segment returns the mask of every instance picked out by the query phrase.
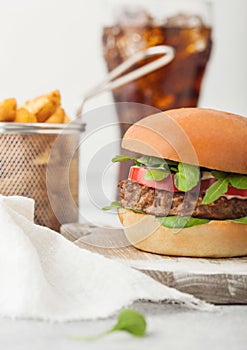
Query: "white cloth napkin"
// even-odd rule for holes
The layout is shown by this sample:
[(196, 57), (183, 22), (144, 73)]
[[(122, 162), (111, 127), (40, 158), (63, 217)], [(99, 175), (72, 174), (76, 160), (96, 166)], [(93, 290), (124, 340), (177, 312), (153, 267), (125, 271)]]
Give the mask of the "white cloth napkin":
[(167, 287), (157, 282), (144, 274), (119, 263), (114, 262), (100, 255), (89, 252), (78, 247), (59, 234), (45, 227), (39, 226), (33, 223), (34, 201), (23, 197), (5, 197), (0, 195), (0, 316), (5, 316), (13, 318), (25, 318), (40, 319), (52, 321), (61, 321), (100, 318), (110, 316), (123, 307), (130, 305), (135, 300), (143, 300), (176, 302), (207, 309), (207, 304), (198, 300), (192, 296)]

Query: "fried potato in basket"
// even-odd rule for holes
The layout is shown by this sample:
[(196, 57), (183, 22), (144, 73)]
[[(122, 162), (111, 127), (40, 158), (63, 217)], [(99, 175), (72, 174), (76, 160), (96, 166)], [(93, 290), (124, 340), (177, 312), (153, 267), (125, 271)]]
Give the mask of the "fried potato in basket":
[(64, 119), (63, 123), (70, 123), (71, 121), (69, 117), (68, 117), (66, 113)]
[(33, 123), (37, 122), (37, 120), (36, 116), (25, 108), (22, 107), (17, 110), (16, 115), (14, 121), (14, 122), (23, 123)]
[(58, 107), (60, 106), (61, 100), (60, 92), (57, 90), (55, 90), (50, 93), (37, 97), (31, 100), (25, 102), (24, 107), (25, 108), (36, 116), (38, 122), (43, 122), (45, 121), (54, 114)]
[(1, 102), (0, 103), (0, 122), (10, 122), (14, 120), (15, 119), (16, 113), (17, 103), (15, 98), (9, 98), (7, 99), (6, 99)]
[(64, 123), (65, 117), (67, 117), (65, 112), (63, 108), (58, 108), (52, 116), (48, 118), (45, 122), (48, 123)]

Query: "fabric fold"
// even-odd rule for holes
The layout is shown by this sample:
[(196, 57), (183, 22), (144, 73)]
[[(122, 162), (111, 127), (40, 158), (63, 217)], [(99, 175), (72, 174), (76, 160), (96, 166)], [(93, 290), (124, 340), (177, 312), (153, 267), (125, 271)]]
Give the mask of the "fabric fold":
[(155, 302), (163, 302), (183, 304), (190, 307), (208, 310), (212, 308), (209, 305), (189, 295), (163, 285), (144, 274), (124, 265), (78, 247), (58, 233), (47, 228), (33, 223), (34, 200), (22, 197), (8, 197), (0, 196), (0, 220), (1, 224), (0, 235), (0, 315), (14, 318), (37, 319), (52, 321), (64, 321), (103, 318), (112, 315), (122, 308), (128, 306), (136, 300), (149, 300)]

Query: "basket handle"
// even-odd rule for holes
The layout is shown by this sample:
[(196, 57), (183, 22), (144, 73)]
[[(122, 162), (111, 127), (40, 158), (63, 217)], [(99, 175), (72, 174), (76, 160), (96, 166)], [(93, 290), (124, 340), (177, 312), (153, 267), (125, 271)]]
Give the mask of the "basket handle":
[[(105, 91), (115, 89), (130, 82), (148, 74), (168, 64), (174, 59), (175, 55), (175, 51), (173, 47), (165, 45), (157, 45), (138, 52), (129, 58), (110, 72), (105, 80), (104, 80), (95, 87), (88, 92), (84, 97), (82, 102), (76, 113), (77, 118), (81, 118), (83, 110), (84, 105), (87, 100)], [(140, 61), (148, 58), (154, 56), (159, 56), (162, 55), (153, 61), (146, 64), (124, 75), (121, 75), (126, 71)]]

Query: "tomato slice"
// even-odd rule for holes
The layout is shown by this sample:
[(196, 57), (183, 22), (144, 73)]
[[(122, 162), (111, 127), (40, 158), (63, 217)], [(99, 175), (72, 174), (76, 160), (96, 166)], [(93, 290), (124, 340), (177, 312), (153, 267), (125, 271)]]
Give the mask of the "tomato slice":
[[(145, 175), (148, 170), (147, 168), (134, 166), (130, 168), (128, 179), (132, 181), (136, 182), (142, 185), (160, 190), (163, 190), (171, 192), (181, 192), (174, 184), (174, 174), (171, 174), (166, 178), (160, 181), (149, 180), (145, 179)], [(236, 196), (247, 197), (247, 190), (236, 189), (236, 188), (229, 186), (226, 195)], [(208, 188), (215, 182), (218, 180), (214, 178), (208, 178), (210, 179), (205, 179), (201, 180), (201, 187), (200, 191), (201, 193), (205, 193)], [(197, 186), (194, 188), (197, 189)]]
[(205, 193), (208, 188), (215, 182), (218, 180), (215, 178), (208, 178), (210, 179), (205, 179), (201, 180), (201, 187), (200, 191), (203, 193)]
[(243, 197), (247, 197), (247, 190), (236, 189), (236, 188), (229, 186), (226, 195), (239, 196)]
[(147, 168), (133, 166), (133, 167), (130, 168), (129, 175), (128, 179), (138, 183), (142, 185), (145, 185), (149, 187), (161, 190), (164, 190), (172, 192), (181, 192), (175, 187), (174, 182), (174, 176), (175, 175), (171, 174), (166, 178), (160, 181), (148, 180), (145, 179), (145, 175), (148, 170)]

